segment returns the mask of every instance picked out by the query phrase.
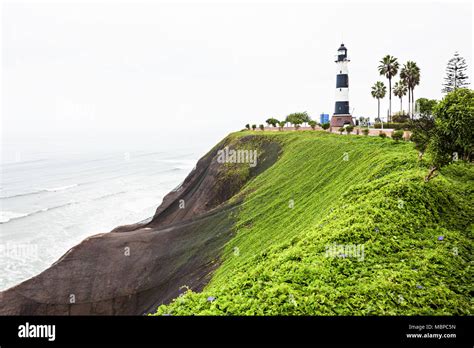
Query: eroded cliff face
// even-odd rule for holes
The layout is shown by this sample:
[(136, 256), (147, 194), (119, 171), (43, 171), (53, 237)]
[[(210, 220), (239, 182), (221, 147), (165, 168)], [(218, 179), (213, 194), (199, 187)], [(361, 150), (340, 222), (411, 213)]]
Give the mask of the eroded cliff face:
[[(91, 236), (70, 250), (49, 268), (37, 276), (0, 293), (0, 315), (85, 315), (89, 314), (108, 315), (142, 314), (180, 295), (180, 288), (185, 285), (196, 291), (201, 290), (209, 280), (213, 271), (219, 264), (219, 257), (225, 244), (234, 234), (234, 218), (244, 197), (241, 189), (247, 182), (277, 161), (281, 149), (278, 144), (262, 137), (254, 136), (232, 136), (226, 138), (198, 161), (197, 165), (180, 186), (167, 195), (149, 222), (118, 227), (111, 232)], [(218, 151), (226, 148), (258, 150), (258, 160), (254, 168), (247, 163), (233, 164), (218, 162)]]

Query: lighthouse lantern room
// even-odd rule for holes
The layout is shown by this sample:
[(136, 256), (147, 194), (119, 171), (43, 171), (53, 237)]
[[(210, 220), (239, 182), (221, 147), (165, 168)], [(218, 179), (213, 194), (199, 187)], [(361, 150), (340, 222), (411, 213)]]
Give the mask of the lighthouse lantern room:
[(342, 127), (346, 125), (353, 125), (353, 121), (349, 109), (349, 99), (348, 94), (349, 90), (348, 63), (350, 61), (347, 56), (347, 49), (342, 43), (337, 52), (337, 57), (336, 61), (337, 66), (336, 87), (335, 110), (330, 123), (332, 127)]

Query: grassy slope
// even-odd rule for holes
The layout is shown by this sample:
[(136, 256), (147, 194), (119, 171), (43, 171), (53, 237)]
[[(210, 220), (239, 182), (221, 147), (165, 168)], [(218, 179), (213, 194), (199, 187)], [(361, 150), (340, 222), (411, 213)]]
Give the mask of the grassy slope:
[[(463, 163), (451, 165), (429, 183), (423, 183), (427, 165), (417, 162), (417, 154), (411, 143), (396, 143), (389, 139), (334, 135), (322, 132), (302, 131), (279, 133), (240, 132), (230, 135), (231, 139), (255, 133), (281, 143), (284, 151), (277, 163), (247, 184), (243, 190), (245, 202), (237, 217), (236, 236), (228, 243), (223, 256), (223, 263), (203, 293), (189, 291), (169, 305), (159, 307), (156, 314), (189, 315), (195, 314), (212, 315), (273, 315), (314, 314), (318, 315), (473, 314), (473, 304), (469, 294), (472, 275), (469, 267), (473, 217), (472, 198), (474, 167)], [(364, 244), (364, 261), (349, 257), (329, 258), (325, 256), (325, 247), (334, 244)], [(342, 160), (345, 152), (349, 155), (348, 161)], [(294, 200), (294, 208), (289, 207), (289, 200)]]

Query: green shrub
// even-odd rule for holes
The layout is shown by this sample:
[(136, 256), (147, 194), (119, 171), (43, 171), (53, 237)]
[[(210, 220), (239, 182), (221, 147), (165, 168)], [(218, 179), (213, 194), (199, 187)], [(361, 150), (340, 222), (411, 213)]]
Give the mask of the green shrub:
[(293, 113), (287, 116), (285, 120), (293, 124), (300, 124), (304, 122), (308, 122), (311, 120), (309, 116), (306, 111), (304, 112), (299, 112)]
[(368, 136), (369, 132), (369, 129), (365, 128), (363, 130), (362, 128), (362, 133), (366, 136)]
[(385, 132), (381, 131), (380, 130), (379, 135), (381, 138), (386, 138), (387, 136), (387, 134)]
[(275, 127), (276, 127), (279, 122), (277, 119), (273, 118), (270, 118), (266, 120), (266, 122), (267, 124), (272, 126)]
[(279, 130), (282, 131), (285, 126), (286, 122), (287, 121), (282, 120), (284, 121), (280, 121), (278, 122), (279, 128)]
[(404, 131), (402, 130), (397, 130), (393, 132), (391, 136), (393, 140), (397, 141), (397, 142), (403, 139), (403, 137)]
[(325, 123), (320, 126), (325, 130), (329, 129), (330, 128), (330, 124), (329, 123)]
[(466, 88), (459, 88), (454, 91), (447, 94), (433, 109), (433, 114), (435, 121), (435, 125), (428, 148), (432, 156), (432, 163), (436, 169), (458, 159), (471, 161), (473, 157), (474, 147), (474, 91)]
[(393, 123), (405, 123), (409, 121), (410, 119), (410, 117), (408, 115), (404, 114), (396, 113), (398, 114), (393, 115), (392, 118)]

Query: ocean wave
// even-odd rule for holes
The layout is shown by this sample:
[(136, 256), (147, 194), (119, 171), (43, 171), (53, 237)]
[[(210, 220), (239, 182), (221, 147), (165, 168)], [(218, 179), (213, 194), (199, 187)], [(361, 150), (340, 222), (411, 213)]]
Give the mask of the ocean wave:
[(6, 211), (0, 211), (0, 224), (2, 224), (12, 220), (17, 219), (24, 217), (28, 215), (27, 213), (18, 213)]
[(26, 192), (13, 195), (4, 196), (0, 196), (0, 199), (6, 199), (20, 197), (24, 196), (35, 195), (47, 192), (55, 192), (62, 191), (75, 187), (79, 186), (79, 184), (71, 184), (73, 185), (69, 185), (51, 188), (41, 188), (34, 191)]
[(13, 220), (16, 220), (32, 216), (38, 214), (64, 207), (76, 204), (80, 203), (79, 202), (73, 201), (64, 204), (47, 208), (40, 209), (29, 213), (22, 213), (6, 211), (0, 211), (0, 224), (3, 224)]
[(71, 188), (76, 187), (79, 185), (77, 184), (71, 184), (73, 185), (59, 186), (61, 187), (49, 188), (44, 188), (43, 190), (47, 192), (54, 192), (66, 190)]
[(111, 197), (118, 195), (127, 193), (127, 191), (119, 191), (121, 192), (116, 192), (108, 194), (91, 199), (91, 201), (95, 201)]

